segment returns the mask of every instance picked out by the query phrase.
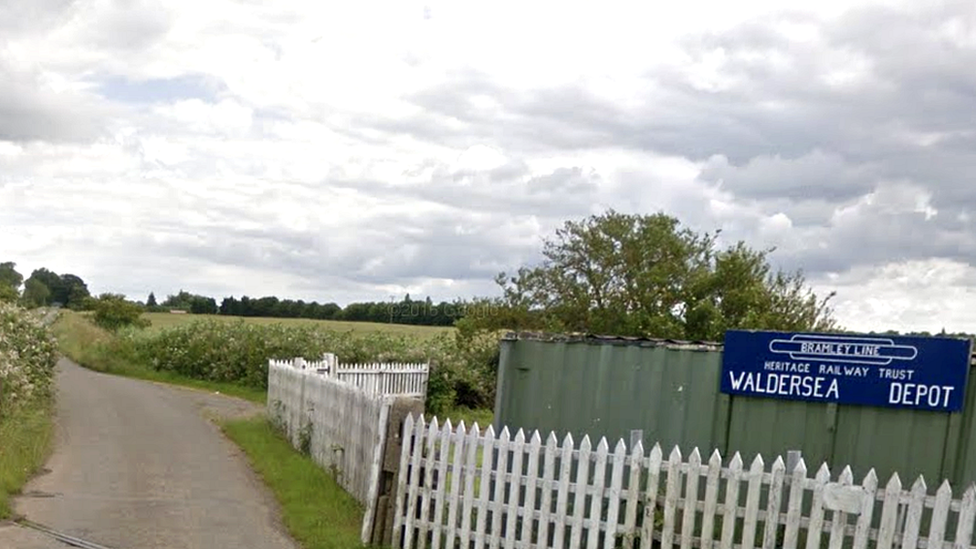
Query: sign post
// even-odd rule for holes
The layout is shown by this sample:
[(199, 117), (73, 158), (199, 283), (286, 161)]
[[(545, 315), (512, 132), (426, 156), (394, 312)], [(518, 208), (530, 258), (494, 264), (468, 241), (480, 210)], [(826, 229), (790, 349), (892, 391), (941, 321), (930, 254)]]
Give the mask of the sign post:
[(768, 332), (756, 331), (728, 331), (726, 335), (723, 356), (723, 369), (720, 389), (723, 393), (758, 397), (955, 412), (962, 410), (971, 354), (970, 340), (952, 338)]

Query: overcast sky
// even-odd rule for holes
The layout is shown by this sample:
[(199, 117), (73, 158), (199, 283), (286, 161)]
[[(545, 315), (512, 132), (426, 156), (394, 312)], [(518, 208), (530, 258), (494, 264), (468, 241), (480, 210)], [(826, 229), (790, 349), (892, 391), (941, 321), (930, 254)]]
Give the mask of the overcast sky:
[(339, 302), (429, 295), (436, 300), (496, 294), (494, 274), (538, 261), (542, 238), (563, 222), (613, 208), (638, 214), (665, 211), (695, 229), (778, 249), (771, 258), (781, 267), (802, 270), (819, 293), (835, 290), (840, 323), (852, 329), (976, 330), (976, 3), (823, 1), (787, 5), (780, 1), (591, 2), (580, 8), (565, 2), (315, 2), (293, 0), (3, 0), (0, 4), (0, 260), (14, 260), (25, 275), (39, 266), (83, 276), (93, 292), (122, 292), (138, 300), (185, 290), (212, 295), (268, 295)]

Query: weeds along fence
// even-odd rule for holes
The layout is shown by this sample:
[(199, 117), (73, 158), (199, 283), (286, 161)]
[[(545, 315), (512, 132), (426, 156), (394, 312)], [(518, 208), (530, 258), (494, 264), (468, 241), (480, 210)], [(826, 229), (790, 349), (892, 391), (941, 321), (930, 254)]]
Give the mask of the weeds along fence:
[[(269, 361), (267, 406), (269, 418), (288, 438), (294, 447), (312, 458), (318, 465), (331, 472), (339, 484), (365, 507), (362, 537), (364, 544), (383, 534), (376, 528), (386, 529), (387, 503), (389, 486), (393, 484), (390, 462), (395, 463), (400, 451), (398, 446), (387, 448), (391, 431), (399, 433), (403, 418), (410, 412), (423, 412), (422, 393), (415, 392), (417, 385), (399, 384), (389, 370), (379, 369), (373, 379), (392, 379), (388, 385), (371, 382), (367, 376), (354, 377), (350, 382), (318, 371), (316, 363), (305, 364), (300, 359), (292, 361)], [(401, 394), (392, 393), (390, 389), (402, 386), (411, 390)], [(386, 455), (391, 449), (395, 454), (392, 460)], [(361, 387), (353, 382), (364, 381)]]
[(317, 373), (360, 388), (373, 395), (390, 395), (426, 397), (429, 374), (429, 364), (415, 363), (339, 363), (334, 354), (326, 354), (321, 361), (306, 361), (300, 357), (289, 361), (278, 361), (272, 360), (270, 364), (287, 365), (299, 369), (311, 370)]
[(576, 548), (787, 549), (970, 549), (974, 547), (973, 528), (976, 511), (976, 485), (970, 485), (957, 500), (947, 480), (932, 494), (922, 477), (905, 487), (896, 473), (882, 487), (872, 468), (858, 485), (846, 466), (834, 480), (826, 464), (812, 473), (801, 459), (791, 472), (779, 456), (768, 466), (760, 455), (747, 465), (737, 452), (726, 464), (716, 450), (705, 462), (695, 448), (686, 459), (676, 447), (666, 457), (658, 444), (647, 454), (639, 441), (629, 450), (622, 439), (612, 447), (602, 438), (594, 448), (587, 436), (577, 444), (569, 434), (560, 442), (553, 433), (543, 441), (538, 431), (527, 437), (520, 429), (512, 439), (506, 427), (498, 434), (491, 428), (440, 425), (436, 419), (427, 424), (422, 416), (405, 420), (392, 538), (396, 548)]

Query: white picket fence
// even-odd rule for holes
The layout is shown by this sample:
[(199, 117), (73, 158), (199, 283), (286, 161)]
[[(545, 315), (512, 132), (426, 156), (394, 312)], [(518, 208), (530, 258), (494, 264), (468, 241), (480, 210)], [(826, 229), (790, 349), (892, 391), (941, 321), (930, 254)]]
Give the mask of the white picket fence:
[(394, 546), (401, 548), (584, 548), (779, 549), (972, 549), (976, 485), (968, 486), (961, 499), (953, 499), (951, 487), (945, 481), (932, 497), (921, 477), (906, 491), (896, 473), (882, 489), (873, 470), (856, 486), (849, 467), (844, 468), (835, 482), (825, 463), (811, 479), (802, 459), (790, 473), (781, 458), (776, 458), (768, 471), (758, 455), (746, 469), (738, 452), (725, 466), (717, 451), (704, 464), (696, 448), (685, 461), (677, 447), (665, 458), (657, 444), (647, 456), (639, 442), (629, 451), (622, 439), (611, 449), (604, 438), (593, 448), (587, 436), (577, 445), (569, 434), (561, 442), (551, 433), (544, 443), (537, 431), (528, 438), (521, 430), (512, 439), (506, 427), (498, 436), (490, 426), (482, 433), (476, 423), (471, 429), (410, 417), (405, 424), (394, 521)]
[(413, 363), (339, 363), (334, 354), (328, 354), (320, 361), (307, 361), (301, 358), (296, 358), (289, 361), (273, 360), (269, 362), (278, 366), (285, 366), (312, 371), (358, 387), (373, 395), (392, 395), (425, 397), (429, 374), (429, 364)]
[(267, 403), (269, 416), (288, 437), (296, 448), (307, 450), (314, 461), (324, 468), (333, 472), (338, 483), (367, 509), (363, 525), (363, 540), (371, 532), (379, 486), (383, 453), (390, 407), (395, 397), (370, 394), (355, 386), (308, 370), (298, 369), (288, 362), (272, 361), (269, 365), (269, 375)]

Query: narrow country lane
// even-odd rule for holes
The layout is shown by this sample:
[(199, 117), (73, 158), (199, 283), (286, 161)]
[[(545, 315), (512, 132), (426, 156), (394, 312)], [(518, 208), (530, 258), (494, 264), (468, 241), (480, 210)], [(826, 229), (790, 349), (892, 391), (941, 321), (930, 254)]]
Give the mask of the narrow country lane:
[[(277, 506), (272, 496), (247, 465), (244, 455), (233, 443), (223, 437), (210, 418), (246, 415), (259, 411), (258, 405), (214, 394), (97, 373), (61, 359), (58, 366), (58, 426), (54, 453), (46, 465), (49, 471), (30, 482), (15, 503), (16, 513), (60, 532), (115, 549), (195, 549), (248, 548), (263, 549), (296, 548), (279, 523)], [(65, 547), (56, 541), (41, 541), (44, 536), (20, 527), (0, 527), (0, 547)]]

